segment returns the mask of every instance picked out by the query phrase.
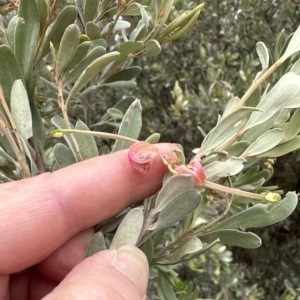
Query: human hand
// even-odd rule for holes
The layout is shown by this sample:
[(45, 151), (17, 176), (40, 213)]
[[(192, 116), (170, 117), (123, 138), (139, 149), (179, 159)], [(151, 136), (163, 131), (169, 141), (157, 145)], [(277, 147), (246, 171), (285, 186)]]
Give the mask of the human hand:
[[(117, 250), (110, 250), (102, 251), (84, 260), (86, 250), (94, 232), (93, 226), (115, 215), (128, 206), (145, 198), (156, 192), (160, 188), (163, 175), (167, 172), (167, 168), (159, 158), (155, 160), (148, 174), (142, 174), (130, 166), (127, 156), (127, 150), (119, 152), (87, 160), (52, 173), (45, 173), (35, 177), (0, 185), (0, 299), (20, 300), (25, 299), (54, 299), (141, 299), (145, 296), (148, 279), (148, 265), (145, 255), (138, 249), (131, 246), (124, 246)], [(175, 155), (170, 152), (177, 147), (170, 144), (158, 144), (160, 154)]]

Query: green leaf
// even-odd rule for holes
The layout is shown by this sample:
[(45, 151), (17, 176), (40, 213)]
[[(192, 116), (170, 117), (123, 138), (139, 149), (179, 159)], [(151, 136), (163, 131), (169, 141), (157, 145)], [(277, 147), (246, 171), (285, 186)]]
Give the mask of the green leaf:
[(181, 243), (178, 247), (171, 251), (168, 255), (160, 257), (158, 261), (156, 261), (160, 264), (165, 264), (163, 263), (171, 264), (175, 264), (180, 263), (182, 259), (183, 259), (187, 256), (195, 253), (202, 249), (203, 247), (201, 242), (200, 239), (194, 236), (190, 236)]
[(278, 112), (273, 115), (273, 116), (263, 123), (255, 126), (250, 129), (245, 133), (241, 139), (241, 141), (246, 141), (251, 143), (256, 141), (262, 134), (270, 129), (274, 124), (280, 115), (280, 112)]
[[(78, 154), (75, 147), (70, 134), (64, 134), (63, 137), (67, 143), (69, 147), (73, 153), (74, 157), (75, 157), (77, 162), (80, 161), (81, 161), (81, 159)], [(64, 119), (56, 115), (57, 116), (52, 117), (51, 122), (53, 125), (60, 129), (69, 129), (66, 124)], [(74, 129), (74, 127), (71, 123), (71, 129)]]
[(161, 51), (161, 47), (159, 42), (156, 40), (152, 39), (152, 40), (147, 41), (145, 45), (146, 49), (146, 51), (143, 55), (143, 56), (148, 57), (154, 56), (158, 55)]
[(118, 72), (109, 77), (105, 82), (106, 84), (109, 83), (117, 81), (130, 80), (136, 77), (142, 70), (142, 68), (138, 66), (133, 66), (135, 67), (129, 67)]
[(284, 134), (285, 134), (283, 139), (281, 142), (281, 143), (286, 142), (290, 140), (296, 136), (299, 133), (300, 129), (300, 121), (299, 123), (300, 115), (300, 108), (296, 109), (287, 125), (284, 130)]
[(33, 72), (34, 57), (38, 42), (39, 37), (40, 25), (40, 19), (38, 6), (36, 0), (21, 0), (18, 11), (18, 18), (15, 31), (14, 47), (14, 51), (19, 63), (24, 76), (24, 78), (26, 85), (29, 85), (32, 72)]
[(205, 166), (204, 168), (207, 179), (208, 180), (213, 181), (219, 178), (235, 175), (239, 173), (244, 167), (243, 163), (244, 164), (245, 160), (242, 158), (232, 157), (230, 158), (229, 158), (225, 161), (215, 161)]
[(33, 135), (32, 126), (32, 118), (29, 101), (28, 97), (27, 92), (23, 84), (21, 79), (17, 79), (14, 83), (12, 87), (11, 96), (11, 113), (17, 127), (18, 131), (24, 140), (28, 140)]
[(158, 269), (157, 282), (157, 289), (158, 295), (160, 300), (173, 300), (177, 299), (177, 298), (174, 291), (173, 292), (172, 284), (170, 283), (168, 274), (167, 274), (163, 272)]
[(197, 208), (201, 201), (201, 194), (197, 190), (193, 189), (189, 189), (181, 193), (166, 205), (160, 213), (156, 222), (147, 229), (154, 231), (163, 229), (173, 225), (177, 222), (183, 219), (193, 211)]
[(86, 0), (85, 3), (83, 14), (83, 18), (86, 23), (92, 21), (93, 21), (96, 16), (98, 11), (99, 1), (100, 0)]
[(70, 70), (74, 69), (79, 63), (80, 63), (85, 59), (89, 51), (91, 46), (91, 42), (89, 41), (84, 41), (78, 46), (76, 52), (72, 61), (69, 65), (65, 72), (66, 75)]
[(254, 81), (258, 79), (261, 75), (263, 75), (268, 68), (269, 66), (269, 52), (267, 48), (263, 42), (258, 42), (256, 45), (256, 50), (260, 61), (262, 66), (262, 71), (259, 72), (256, 76), (254, 80)]
[(283, 55), (284, 56), (287, 58), (294, 54), (295, 53), (299, 51), (300, 51), (300, 25), (293, 35), (292, 38), (289, 43), (288, 46)]
[(143, 42), (133, 41), (129, 41), (122, 43), (119, 49), (118, 50), (120, 54), (120, 55), (117, 61), (116, 62), (116, 66), (118, 66), (121, 64), (128, 58), (129, 54), (131, 54), (139, 51), (143, 49), (144, 48), (144, 44)]
[(28, 141), (23, 139), (21, 135), (22, 143), (23, 141), (23, 145), (25, 152), (25, 153), (30, 162), (30, 170), (31, 176), (36, 176), (38, 173), (38, 169), (35, 162), (35, 153), (31, 146), (29, 145)]
[(59, 167), (59, 168), (63, 168), (76, 163), (76, 160), (71, 150), (66, 146), (63, 144), (59, 143), (55, 145), (53, 149), (53, 153), (55, 160)]
[(283, 220), (289, 216), (293, 212), (297, 205), (298, 201), (297, 195), (293, 192), (289, 192), (283, 200), (275, 203), (269, 204), (257, 204), (251, 207), (246, 210), (236, 214), (222, 222), (211, 228), (213, 230), (235, 229), (241, 227), (247, 229), (247, 228), (260, 227), (271, 225)]
[(137, 16), (141, 15), (141, 11), (140, 8), (141, 4), (137, 3), (134, 3), (130, 4), (127, 8), (122, 14), (122, 15), (127, 16)]
[(155, 144), (159, 142), (160, 138), (160, 134), (159, 133), (155, 133), (151, 135), (145, 140), (145, 141), (151, 144)]
[(147, 29), (145, 28), (145, 24), (143, 20), (140, 20), (135, 28), (131, 33), (129, 39), (131, 41), (138, 41), (144, 38), (147, 33)]
[[(69, 5), (64, 8), (59, 14), (47, 31), (41, 52), (39, 56), (38, 61), (39, 63), (50, 51), (50, 42), (52, 43), (55, 48), (59, 43), (63, 35), (65, 30), (67, 27), (75, 22), (77, 13), (75, 6), (71, 5)], [(30, 1), (32, 0), (27, 0)]]
[[(99, 156), (98, 151), (94, 136), (87, 135), (83, 134), (75, 134), (75, 135), (79, 148), (83, 160)], [(80, 120), (76, 122), (75, 129), (78, 130), (82, 130), (89, 131), (89, 129), (87, 125), (81, 121)]]
[(74, 58), (74, 57), (76, 53), (79, 42), (79, 30), (77, 26), (78, 25), (72, 24), (67, 27), (62, 37), (56, 61), (56, 79), (57, 81), (62, 78), (63, 74), (67, 69)]
[(86, 25), (86, 32), (88, 36), (91, 40), (99, 40), (101, 37), (100, 29), (98, 25), (97, 25), (93, 22), (88, 22)]
[(209, 154), (212, 150), (216, 150), (221, 148), (237, 134), (244, 126), (247, 119), (246, 119), (252, 112), (256, 110), (256, 108), (248, 107), (243, 107), (228, 115), (218, 123), (216, 127), (208, 134), (203, 143), (201, 147), (199, 153), (201, 157), (204, 154)]
[(86, 258), (91, 256), (96, 253), (107, 249), (106, 247), (106, 243), (105, 238), (102, 232), (96, 232), (93, 236), (88, 246), (87, 251), (85, 256)]
[(9, 45), (10, 46), (12, 50), (14, 50), (14, 46), (15, 34), (16, 27), (18, 20), (18, 16), (16, 15), (12, 17), (9, 22), (8, 25), (6, 34), (8, 39)]
[(16, 57), (11, 48), (5, 45), (1, 46), (0, 47), (0, 59), (1, 63), (0, 74), (0, 83), (3, 89), (4, 96), (8, 106), (10, 106), (10, 104), (11, 90), (14, 82), (18, 79), (22, 79), (24, 83), (24, 81), (22, 71)]
[(137, 85), (135, 81), (114, 81), (116, 82), (107, 83), (100, 85), (102, 86), (114, 88), (118, 88), (119, 89), (124, 88), (126, 89), (136, 87)]
[(238, 97), (232, 97), (227, 104), (224, 110), (221, 120), (228, 116), (230, 114), (234, 111), (234, 109), (240, 100)]
[(284, 136), (284, 131), (280, 129), (276, 128), (274, 128), (264, 133), (245, 150), (246, 151), (241, 154), (241, 157), (256, 156), (269, 150), (273, 148), (280, 143)]
[(300, 148), (300, 136), (296, 136), (290, 140), (277, 146), (271, 150), (270, 150), (259, 155), (257, 156), (260, 157), (277, 157), (282, 156), (289, 153), (294, 151)]
[[(74, 68), (64, 80), (63, 82), (63, 86), (67, 86), (68, 84), (72, 83), (77, 80), (87, 67), (97, 59), (103, 55), (104, 55), (106, 51), (104, 47), (100, 46), (97, 46), (89, 52), (87, 56)], [(81, 46), (80, 44), (79, 48)]]
[(155, 37), (160, 33), (162, 29), (165, 25), (171, 11), (174, 3), (174, 0), (164, 0), (161, 6), (160, 5), (160, 10), (158, 14), (157, 13), (157, 18), (160, 20), (159, 24), (155, 29), (153, 35), (153, 37)]
[(151, 264), (152, 259), (154, 252), (154, 243), (152, 238), (149, 239), (139, 248), (143, 251), (147, 258), (149, 264)]
[(67, 102), (71, 100), (76, 93), (80, 91), (81, 87), (82, 88), (92, 79), (102, 70), (110, 63), (117, 59), (119, 56), (119, 52), (114, 51), (107, 54), (105, 54), (98, 58), (89, 65), (83, 72), (73, 86), (67, 99)]
[(117, 249), (124, 245), (131, 245), (135, 246), (137, 243), (143, 226), (144, 220), (143, 207), (138, 207), (129, 211), (124, 218), (118, 228), (114, 236), (111, 244), (110, 249)]
[[(118, 20), (115, 25), (112, 32), (114, 34), (118, 31), (127, 29), (131, 27), (131, 23), (127, 21), (123, 20)], [(101, 34), (103, 36), (108, 33), (109, 27), (114, 23), (113, 21), (109, 23), (102, 29)]]
[[(266, 96), (262, 98), (261, 102), (258, 104), (257, 109), (261, 110), (261, 112), (253, 112), (250, 118), (245, 127), (248, 129), (256, 125), (263, 123), (273, 116), (275, 113), (284, 108), (296, 108), (300, 107), (300, 84), (299, 86), (300, 79), (300, 75), (290, 72), (283, 76)], [(283, 98), (286, 101), (282, 101)]]
[(225, 230), (220, 230), (211, 232), (204, 234), (198, 235), (202, 242), (209, 243), (214, 241), (218, 238), (222, 244), (233, 246), (236, 246), (244, 248), (253, 249), (257, 248), (261, 246), (261, 240), (258, 236), (253, 233), (249, 232), (244, 232), (234, 229), (223, 229)]
[(153, 211), (154, 215), (155, 214), (161, 211), (167, 204), (184, 191), (193, 188), (195, 184), (193, 177), (189, 175), (177, 175), (173, 176), (165, 182), (162, 188), (158, 194), (157, 198), (155, 202), (155, 207)]
[(124, 116), (123, 112), (113, 107), (114, 108), (110, 108), (107, 110), (107, 114), (112, 118), (116, 120), (118, 119), (122, 119)]
[(38, 0), (37, 2), (39, 11), (40, 21), (40, 29), (39, 33), (41, 34), (42, 31), (46, 23), (47, 18), (49, 11), (49, 5), (48, 0)]
[[(141, 110), (142, 108), (140, 102), (140, 100), (136, 99), (130, 106), (125, 114), (120, 126), (118, 133), (118, 135), (123, 136), (129, 137), (134, 139), (138, 139), (141, 130), (142, 122)], [(130, 143), (119, 140), (117, 140), (114, 145), (112, 149), (112, 153), (113, 152), (119, 151), (124, 149), (128, 149), (131, 145)]]
[(250, 143), (246, 141), (240, 141), (233, 144), (233, 145), (228, 148), (227, 152), (227, 156), (230, 157), (237, 157), (239, 156), (249, 147)]

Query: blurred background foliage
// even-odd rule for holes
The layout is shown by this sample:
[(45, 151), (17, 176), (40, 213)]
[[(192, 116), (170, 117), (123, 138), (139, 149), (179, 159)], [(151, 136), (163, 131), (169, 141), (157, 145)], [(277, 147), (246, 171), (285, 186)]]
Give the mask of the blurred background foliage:
[[(141, 139), (155, 132), (161, 132), (161, 141), (181, 143), (184, 147), (187, 157), (191, 157), (191, 149), (200, 144), (204, 136), (216, 123), (217, 117), (233, 94), (241, 97), (260, 69), (260, 65), (255, 48), (257, 41), (263, 41), (269, 49), (274, 50), (279, 33), (284, 29), (286, 38), (300, 25), (300, 6), (297, 0), (216, 0), (207, 2), (205, 7), (193, 28), (180, 39), (164, 46), (159, 56), (152, 58), (139, 58), (138, 64), (144, 70), (137, 78), (137, 88), (129, 90), (106, 90), (100, 95), (107, 101), (95, 101), (93, 123), (97, 122), (107, 109), (111, 107), (125, 95), (141, 98), (143, 107), (143, 127)], [(300, 259), (300, 211), (299, 207), (291, 217), (277, 225), (253, 231), (262, 237), (262, 246), (258, 249), (250, 250), (234, 247), (216, 246), (210, 251), (186, 265), (180, 265), (176, 270), (182, 282), (192, 282), (200, 287), (199, 298), (207, 299), (299, 299), (300, 273), (299, 275)], [(300, 167), (298, 161), (299, 153), (293, 153), (277, 160), (274, 167), (275, 171), (271, 183), (278, 185), (286, 191), (293, 190), (300, 191)], [(192, 8), (199, 2), (178, 0), (171, 16), (175, 18), (188, 8)]]

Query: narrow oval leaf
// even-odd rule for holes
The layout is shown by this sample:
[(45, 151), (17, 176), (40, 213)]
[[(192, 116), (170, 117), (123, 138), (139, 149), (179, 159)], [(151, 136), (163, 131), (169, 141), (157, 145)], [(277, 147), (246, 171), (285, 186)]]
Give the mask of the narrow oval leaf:
[(256, 50), (260, 61), (262, 66), (262, 71), (259, 72), (256, 76), (254, 80), (254, 81), (258, 79), (261, 75), (263, 75), (268, 68), (269, 66), (269, 52), (267, 48), (263, 42), (258, 42), (256, 45)]
[[(127, 21), (123, 20), (118, 20), (115, 25), (113, 29), (113, 34), (117, 32), (118, 31), (130, 28), (131, 27), (131, 23)], [(101, 32), (102, 36), (103, 36), (108, 33), (109, 26), (110, 27), (113, 23), (114, 22), (110, 22), (103, 28)]]
[(115, 234), (111, 244), (110, 249), (117, 249), (124, 245), (131, 245), (135, 246), (136, 245), (142, 229), (144, 221), (143, 207), (138, 207), (129, 211), (124, 218), (118, 228)]
[[(266, 96), (262, 98), (261, 102), (259, 103), (257, 107), (261, 112), (253, 112), (250, 118), (245, 127), (248, 129), (256, 125), (264, 123), (267, 120), (280, 110), (286, 108), (296, 108), (300, 107), (300, 87), (299, 83), (300, 79), (300, 75), (290, 72), (283, 76)], [(286, 101), (282, 101), (283, 98)]]
[[(81, 159), (78, 154), (75, 147), (71, 137), (70, 134), (64, 134), (63, 137), (67, 143), (73, 154), (76, 159), (76, 161), (80, 161)], [(66, 124), (64, 119), (56, 115), (57, 116), (52, 117), (51, 122), (53, 125), (60, 129), (69, 129)], [(71, 123), (71, 129), (74, 129), (74, 127)]]
[(37, 0), (21, 0), (18, 11), (18, 18), (15, 31), (14, 46), (14, 51), (16, 56), (18, 60), (23, 73), (26, 85), (29, 85), (31, 76), (33, 69), (34, 57), (38, 42), (40, 29), (40, 22), (39, 9), (37, 4)]
[(246, 210), (236, 214), (222, 222), (211, 228), (211, 230), (237, 229), (239, 227), (247, 229), (248, 228), (259, 227), (271, 225), (283, 220), (289, 216), (293, 212), (297, 205), (298, 201), (297, 195), (293, 192), (289, 192), (284, 199), (278, 202), (270, 204), (257, 204), (251, 207)]
[(107, 54), (105, 54), (94, 61), (86, 68), (76, 82), (71, 90), (66, 102), (70, 101), (77, 92), (79, 92), (82, 87), (83, 87), (101, 71), (110, 63), (117, 59), (119, 56), (119, 52), (114, 51)]
[(241, 157), (255, 156), (265, 152), (273, 148), (280, 143), (284, 136), (284, 131), (280, 129), (276, 128), (274, 128), (264, 133), (246, 149), (244, 153), (241, 154)]
[(87, 55), (89, 51), (91, 46), (91, 42), (89, 41), (85, 41), (83, 42), (78, 45), (76, 52), (72, 61), (69, 65), (65, 72), (66, 75), (72, 68), (73, 70), (78, 64), (84, 60)]
[(155, 144), (159, 143), (160, 137), (161, 135), (158, 133), (154, 133), (148, 137), (145, 141), (151, 144)]
[(17, 79), (14, 83), (12, 87), (11, 96), (11, 113), (17, 127), (18, 131), (24, 140), (28, 140), (33, 135), (32, 126), (32, 118), (29, 101), (28, 97), (27, 92), (23, 84), (21, 79)]
[(64, 33), (62, 38), (57, 56), (56, 63), (56, 80), (60, 80), (63, 75), (63, 72), (67, 69), (69, 65), (72, 61), (76, 53), (79, 42), (79, 30), (77, 26), (78, 25), (72, 24), (67, 27)]
[(14, 82), (18, 79), (22, 79), (24, 83), (22, 71), (15, 55), (11, 48), (5, 45), (2, 46), (0, 46), (0, 59), (1, 63), (0, 72), (0, 83), (3, 89), (4, 96), (8, 106), (10, 106), (11, 90)]
[(202, 243), (200, 239), (194, 236), (190, 236), (192, 237), (189, 237), (181, 244), (176, 248), (170, 252), (167, 256), (158, 258), (160, 263), (176, 264), (178, 263), (187, 256), (195, 253), (199, 251), (203, 248)]
[(257, 140), (261, 135), (263, 133), (269, 130), (274, 124), (280, 115), (280, 114), (279, 110), (278, 112), (273, 115), (273, 116), (263, 123), (255, 126), (250, 129), (247, 131), (246, 132), (241, 139), (241, 141), (246, 141), (251, 143)]
[(259, 155), (257, 156), (260, 157), (269, 157), (273, 158), (277, 157), (282, 156), (289, 153), (294, 151), (300, 148), (300, 136), (296, 136), (290, 140), (277, 146), (271, 150), (270, 150)]
[(117, 81), (130, 80), (136, 77), (142, 70), (142, 68), (138, 66), (133, 66), (135, 67), (130, 67), (122, 70), (116, 73), (115, 73), (105, 81), (106, 84), (109, 83)]
[(91, 40), (99, 40), (101, 37), (100, 29), (98, 25), (97, 25), (93, 22), (88, 22), (86, 25), (86, 33), (90, 39)]
[(133, 3), (129, 5), (126, 9), (122, 15), (132, 16), (136, 16), (141, 15), (140, 6), (140, 4), (138, 3)]
[[(118, 135), (129, 137), (137, 140), (140, 133), (142, 125), (142, 119), (141, 112), (142, 108), (139, 99), (136, 99), (130, 106), (124, 116), (119, 128)], [(117, 140), (114, 145), (112, 149), (112, 153), (113, 152), (119, 151), (124, 149), (128, 149), (131, 145), (130, 143), (119, 140)]]
[(300, 129), (300, 121), (299, 123), (300, 115), (300, 108), (299, 108), (297, 109), (296, 109), (286, 127), (284, 131), (284, 135), (285, 134), (283, 139), (282, 142), (286, 142), (290, 140), (296, 136), (299, 133)]
[(152, 39), (152, 40), (147, 41), (145, 45), (146, 51), (143, 55), (143, 56), (148, 57), (156, 56), (157, 55), (161, 52), (161, 48), (160, 43), (156, 40)]
[(38, 0), (37, 2), (39, 11), (40, 21), (40, 35), (45, 25), (46, 21), (50, 8), (48, 4), (49, 3), (48, 0)]
[(244, 167), (244, 162), (245, 162), (244, 158), (231, 157), (225, 161), (215, 161), (205, 166), (204, 168), (207, 180), (213, 181), (219, 178), (235, 175), (239, 173)]
[(15, 31), (18, 20), (18, 16), (16, 15), (12, 17), (9, 22), (8, 25), (6, 33), (8, 39), (9, 45), (13, 51), (14, 49)]
[(173, 225), (177, 222), (180, 221), (196, 209), (201, 202), (201, 194), (197, 190), (193, 189), (189, 189), (181, 193), (166, 205), (159, 215), (157, 221), (148, 229), (155, 231), (163, 229)]
[(91, 256), (96, 253), (107, 249), (106, 244), (105, 238), (102, 232), (96, 232), (93, 236), (88, 246), (87, 251), (85, 256), (86, 258)]
[(77, 12), (75, 6), (71, 5), (69, 5), (64, 8), (59, 14), (47, 31), (41, 52), (39, 56), (38, 61), (39, 63), (50, 51), (50, 42), (52, 43), (55, 48), (59, 43), (63, 35), (65, 30), (69, 25), (74, 23), (76, 19)]
[(85, 58), (80, 61), (77, 65), (69, 74), (64, 80), (63, 82), (63, 86), (67, 86), (67, 85), (76, 81), (87, 67), (92, 63), (98, 58), (105, 54), (106, 52), (105, 48), (102, 46), (97, 46), (91, 50)]
[(86, 23), (92, 21), (93, 21), (96, 16), (97, 12), (98, 12), (99, 0), (86, 0), (85, 3), (83, 13), (83, 18)]
[(134, 81), (114, 81), (116, 82), (106, 83), (101, 85), (101, 86), (105, 86), (108, 87), (122, 89), (120, 88), (125, 89), (132, 88), (137, 86), (137, 83)]
[(230, 114), (219, 122), (213, 130), (208, 134), (203, 143), (201, 147), (199, 153), (201, 157), (203, 154), (207, 154), (213, 150), (220, 148), (233, 138), (245, 125), (247, 118), (252, 112), (256, 110), (256, 108), (248, 107), (243, 107), (238, 110)]
[(193, 188), (195, 184), (195, 182), (192, 176), (188, 175), (174, 175), (169, 179), (165, 182), (162, 188), (158, 194), (157, 198), (155, 202), (155, 207), (153, 213), (155, 214), (162, 210), (163, 208), (179, 194), (186, 190)]
[[(75, 135), (79, 148), (83, 160), (98, 156), (98, 151), (94, 136), (87, 135), (83, 134), (75, 134)], [(80, 120), (75, 124), (75, 129), (89, 131), (89, 129), (87, 125), (81, 121)]]
[(199, 235), (199, 239), (200, 238), (202, 242), (209, 243), (213, 242), (217, 239), (219, 239), (222, 244), (233, 246), (236, 246), (244, 248), (253, 249), (257, 248), (261, 246), (261, 240), (258, 236), (253, 233), (249, 232), (244, 232), (234, 229), (223, 229), (225, 230), (220, 230), (207, 233), (208, 234)]
[(229, 149), (228, 147), (227, 153), (228, 157), (237, 157), (239, 156), (249, 147), (250, 143), (246, 141), (241, 141), (234, 143)]
[(118, 50), (120, 54), (120, 55), (116, 63), (116, 66), (118, 66), (124, 62), (128, 57), (129, 54), (134, 53), (143, 49), (144, 48), (144, 44), (143, 42), (135, 41), (129, 41), (122, 43), (119, 49)]
[(288, 46), (283, 55), (284, 56), (287, 58), (294, 54), (295, 53), (299, 51), (300, 51), (300, 25), (293, 35), (292, 38), (289, 43)]
[(59, 143), (54, 146), (53, 151), (54, 158), (60, 169), (76, 163), (76, 160), (71, 150), (66, 146), (63, 144)]

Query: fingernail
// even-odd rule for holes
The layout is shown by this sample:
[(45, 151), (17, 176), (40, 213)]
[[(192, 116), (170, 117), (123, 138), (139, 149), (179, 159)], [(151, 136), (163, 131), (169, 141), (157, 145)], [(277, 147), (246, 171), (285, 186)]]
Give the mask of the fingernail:
[(137, 248), (133, 246), (121, 246), (117, 251), (113, 263), (114, 267), (128, 277), (141, 291), (141, 295), (145, 294), (148, 282), (148, 277), (149, 271), (148, 262), (146, 257), (142, 251)]

